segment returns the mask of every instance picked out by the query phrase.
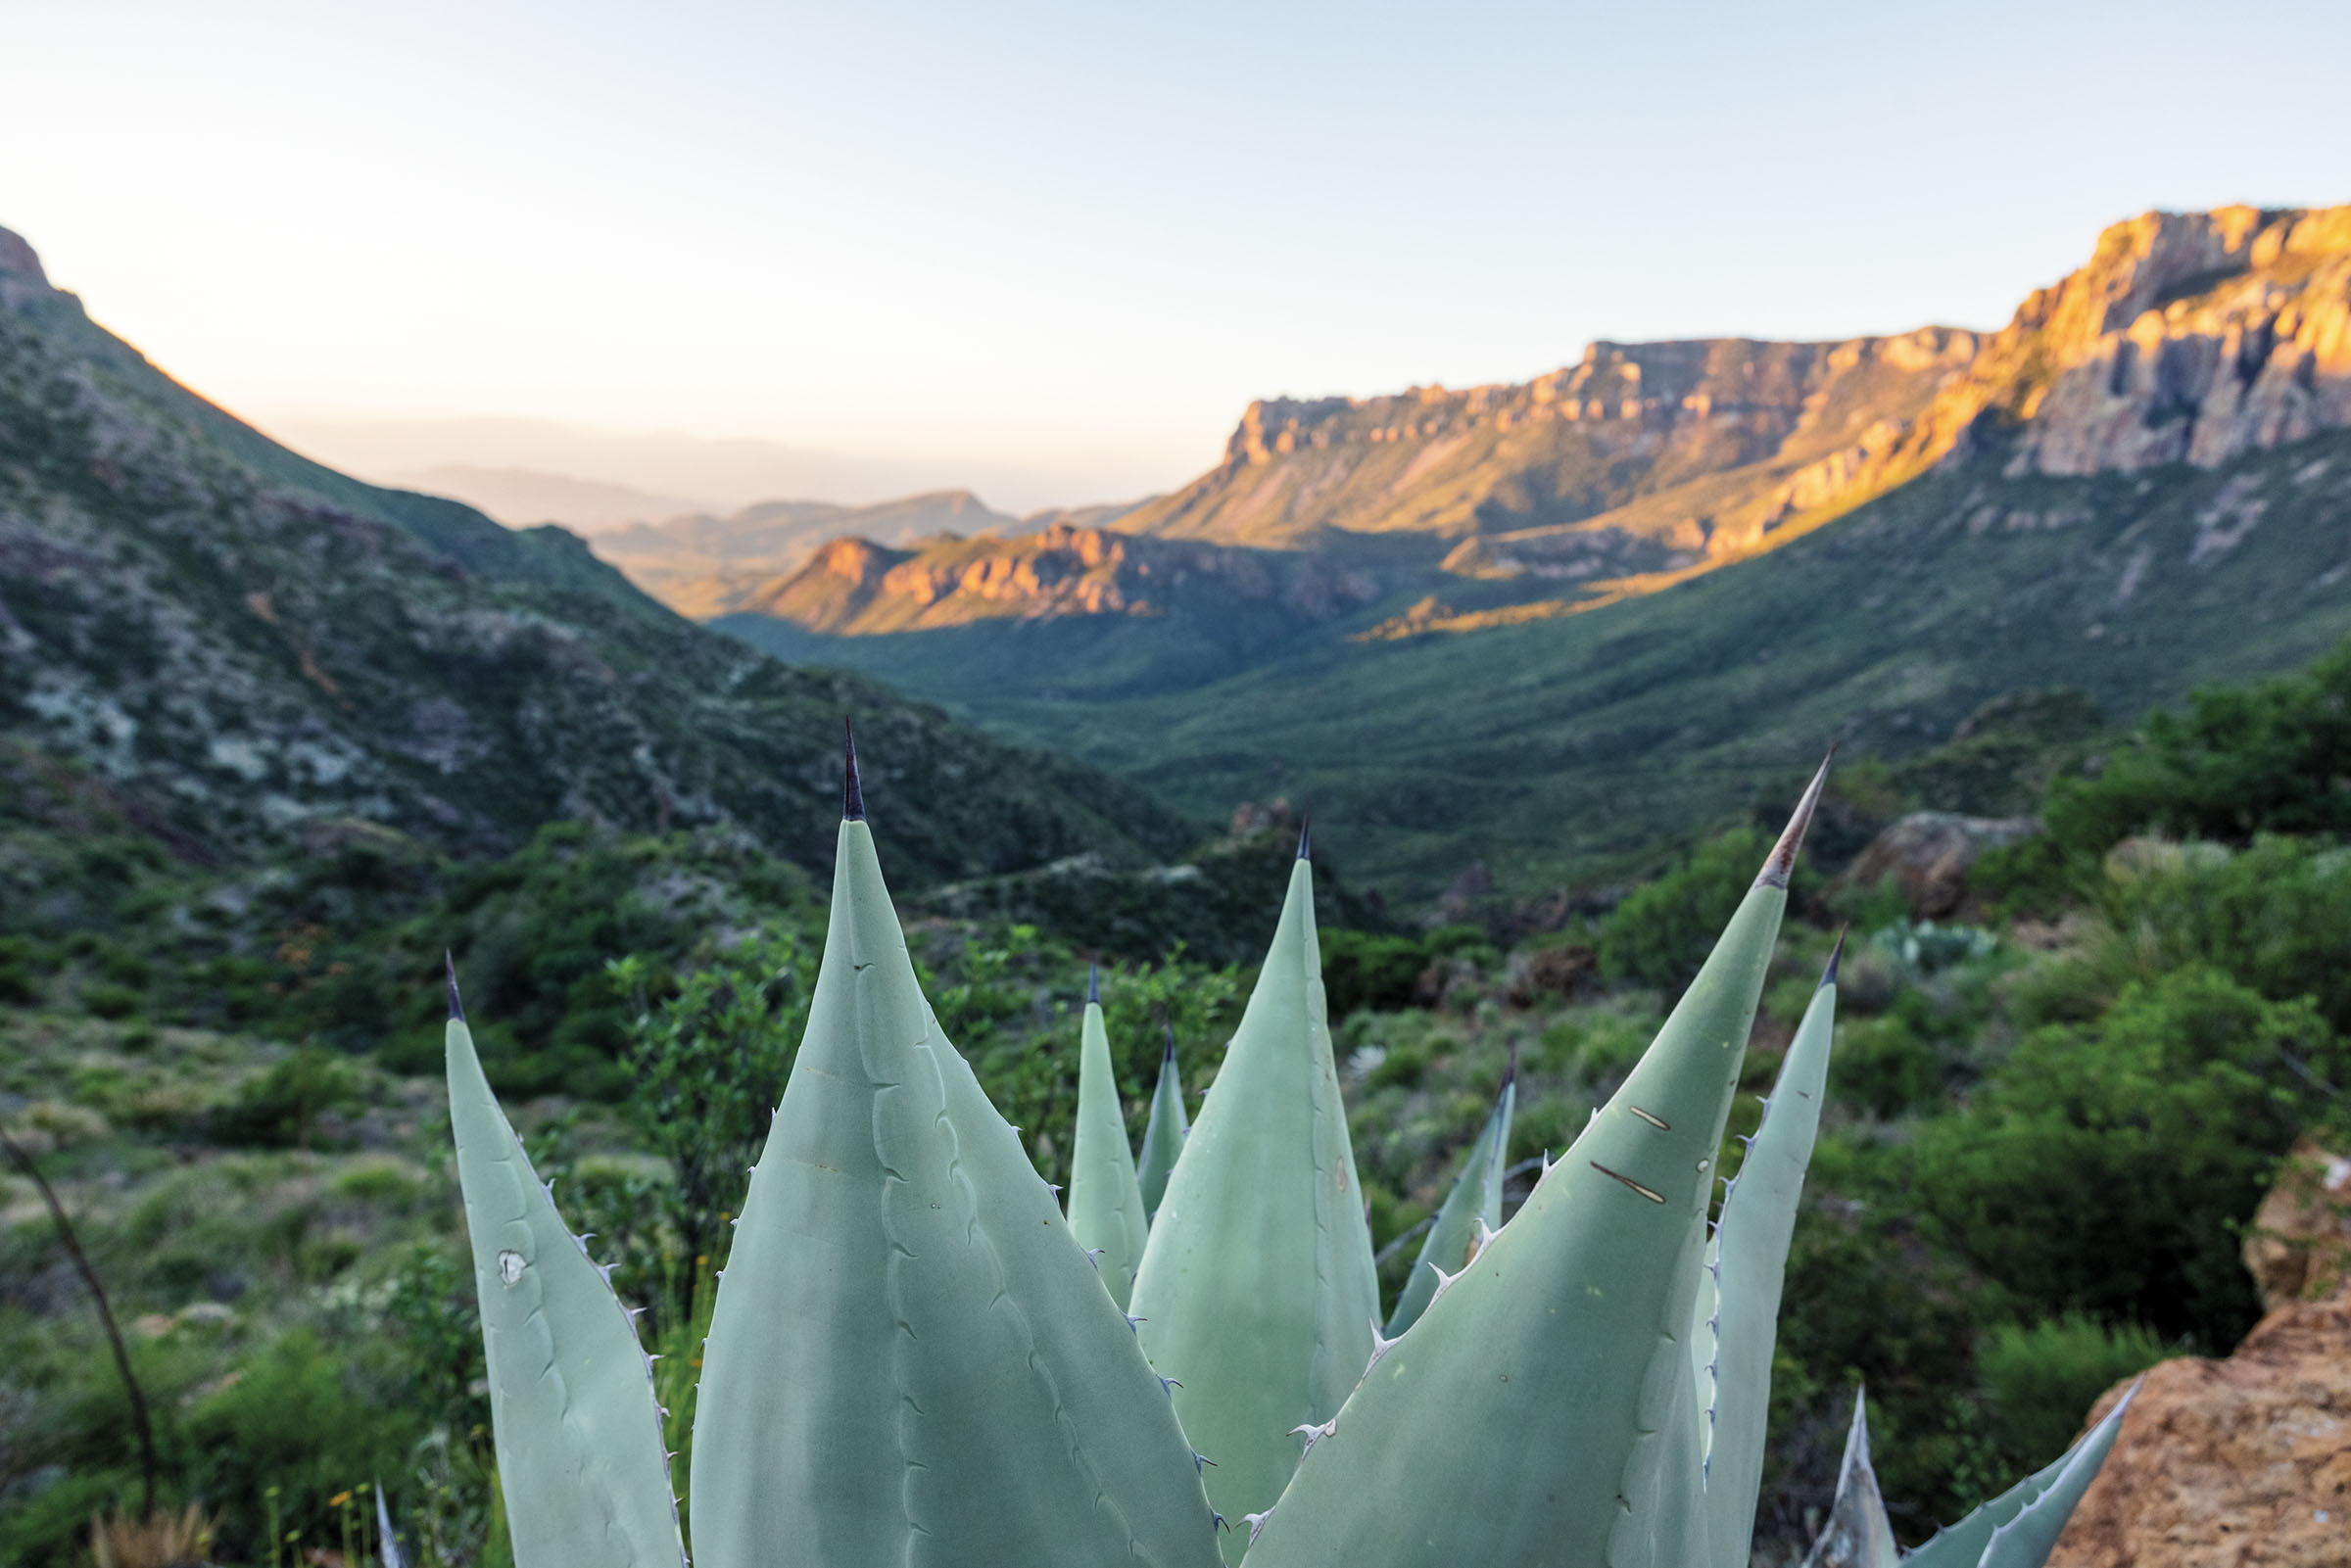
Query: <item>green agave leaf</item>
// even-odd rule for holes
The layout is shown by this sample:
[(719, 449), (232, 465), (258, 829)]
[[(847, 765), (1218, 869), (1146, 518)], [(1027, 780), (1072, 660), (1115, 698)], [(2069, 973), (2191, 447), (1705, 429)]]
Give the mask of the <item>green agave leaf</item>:
[[(1271, 1508), (1296, 1467), (1302, 1446), (1293, 1429), (1320, 1424), (1336, 1413), (1371, 1353), (1378, 1298), (1371, 1247), (1327, 1029), (1308, 860), (1297, 861), (1275, 936), (1228, 1051), (1175, 1166), (1149, 1237), (1131, 1307), (1156, 1369), (1178, 1382), (1175, 1404), (1192, 1444), (1212, 1462), (1207, 1491), (1218, 1511), (1232, 1521)], [(1238, 1532), (1226, 1538), (1226, 1556), (1236, 1562), (1248, 1543)]]
[(1725, 1196), (1698, 1293), (1690, 1341), (1694, 1349), (1710, 1350), (1712, 1360), (1699, 1391), (1711, 1396), (1703, 1477), (1711, 1559), (1717, 1568), (1747, 1568), (1763, 1467), (1771, 1370), (1786, 1263), (1823, 1102), (1833, 1035), (1840, 939), (1793, 1039), (1759, 1126)]
[(1802, 1563), (1802, 1568), (1895, 1568), (1899, 1554), (1870, 1459), (1864, 1394), (1858, 1391), (1830, 1515)]
[(648, 1568), (685, 1560), (649, 1367), (629, 1312), (560, 1217), (488, 1085), (460, 1009), (453, 974), (446, 1053), (451, 1116), (480, 1307), (499, 1477), (517, 1568)]
[(1786, 880), (1825, 775), (1825, 766), (1707, 961), (1624, 1084), (1506, 1226), (1462, 1274), (1445, 1283), (1412, 1333), (1385, 1346), (1263, 1526), (1249, 1568), (1432, 1568), (1459, 1563), (1507, 1568), (1555, 1563), (1683, 1565), (1706, 1560), (1698, 1493), (1700, 1419), (1689, 1336), (1716, 1153), (1787, 897)]
[(1068, 1214), (1070, 1228), (1080, 1247), (1094, 1254), (1101, 1279), (1123, 1312), (1128, 1307), (1135, 1271), (1142, 1258), (1148, 1226), (1142, 1194), (1127, 1139), (1125, 1117), (1111, 1061), (1096, 976), (1089, 983), (1089, 997), (1082, 1016), (1079, 1098)]
[(803, 1043), (751, 1183), (716, 1301), (697, 1404), (691, 1496), (698, 1568), (1096, 1568), (1109, 1561), (1204, 1568), (1218, 1561), (1212, 1511), (1167, 1393), (1012, 1130), (990, 1105), (920, 992), (851, 775), (850, 817), (840, 830), (830, 928)]
[(1148, 1218), (1155, 1217), (1164, 1196), (1168, 1180), (1186, 1138), (1187, 1126), (1172, 1024), (1167, 1026), (1165, 1049), (1138, 1163), (1138, 1182)]
[(1401, 1337), (1419, 1317), (1439, 1287), (1440, 1269), (1458, 1273), (1474, 1255), (1484, 1235), (1498, 1231), (1502, 1223), (1502, 1174), (1505, 1167), (1515, 1096), (1514, 1057), (1486, 1124), (1464, 1157), (1461, 1170), (1433, 1221), (1384, 1333), (1389, 1338)]
[(1943, 1531), (1903, 1559), (1904, 1568), (2039, 1568), (2116, 1441), (2122, 1421), (2139, 1387), (2135, 1382), (2130, 1392), (2063, 1456)]

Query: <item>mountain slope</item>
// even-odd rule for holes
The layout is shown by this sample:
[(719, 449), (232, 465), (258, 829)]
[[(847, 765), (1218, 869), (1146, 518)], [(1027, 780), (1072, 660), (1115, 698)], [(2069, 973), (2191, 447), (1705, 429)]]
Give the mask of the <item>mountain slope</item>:
[(803, 865), (828, 865), (838, 808), (840, 722), (854, 714), (868, 759), (868, 788), (918, 878), (946, 879), (1030, 866), (1087, 849), (1136, 861), (1180, 847), (1187, 830), (1139, 791), (1081, 767), (989, 740), (854, 676), (786, 668), (658, 607), (559, 528), (508, 532), (462, 504), (367, 486), (295, 455), (169, 380), (47, 283), (28, 247), (0, 231), (0, 728), (104, 774), (149, 825), (192, 856), (224, 858), (282, 841), (306, 819), (363, 817), (456, 851), (509, 848), (544, 821), (571, 817), (646, 831), (730, 821)]
[(2335, 432), (2221, 464), (2078, 477), (2004, 472), (2014, 453), (1994, 448), (1940, 469), (1782, 550), (1602, 611), (1459, 635), (1350, 642), (1345, 622), (1224, 679), (1141, 695), (1092, 684), (1104, 622), (1070, 621), (883, 637), (804, 640), (803, 656), (855, 664), (1010, 734), (1060, 747), (1148, 784), (1200, 814), (1278, 793), (1311, 805), (1322, 836), (1390, 899), (1429, 895), (1480, 858), (1506, 891), (1521, 892), (1618, 873), (1664, 841), (1780, 799), (1839, 737), (1851, 755), (1899, 755), (1943, 738), (1982, 702), (2024, 687), (2075, 686), (2123, 722), (2202, 683), (2244, 680), (2301, 664), (2351, 632), (2351, 433)]
[[(2076, 475), (2182, 460), (2200, 466), (2351, 422), (2351, 208), (2303, 213), (2232, 208), (2206, 214), (2151, 214), (2107, 229), (2084, 268), (2029, 298), (1997, 335), (1940, 328), (1828, 344), (1724, 340), (1591, 346), (1581, 362), (1522, 385), (1252, 404), (1229, 442), (1225, 461), (1188, 486), (1116, 519), (1120, 532), (1317, 554), (1361, 569), (1366, 538), (1420, 540), (1433, 571), (1389, 572), (1382, 586), (1405, 595), (1372, 635), (1398, 637), (1523, 623), (1634, 597), (1779, 547), (1997, 434), (2021, 470)], [(1004, 546), (987, 561), (965, 549), (960, 568), (997, 583), (991, 594), (942, 602), (936, 594), (870, 611), (856, 628), (806, 615), (791, 594), (736, 595), (717, 607), (773, 614), (814, 631), (885, 631), (1072, 609), (1038, 591), (1016, 592), (1020, 550)]]
[(620, 568), (633, 582), (683, 614), (701, 618), (737, 609), (763, 585), (800, 569), (829, 539), (855, 537), (889, 546), (939, 534), (984, 534), (1006, 539), (1028, 531), (1019, 519), (993, 511), (969, 491), (941, 491), (862, 506), (789, 500), (764, 501), (724, 516), (694, 513), (608, 531), (593, 542), (598, 555)]
[[(2351, 630), (2345, 488), (2351, 479), (2351, 209), (2279, 213), (2240, 208), (2139, 218), (2107, 230), (2087, 266), (2027, 300), (2006, 329), (1985, 337), (1939, 331), (1838, 345), (1598, 345), (1582, 365), (1526, 387), (1253, 407), (1224, 465), (1120, 527), (1274, 546), (1341, 566), (1374, 544), (1390, 549), (1373, 600), (1236, 661), (1160, 657), (1161, 623), (1135, 616), (985, 621), (912, 634), (822, 639), (791, 633), (794, 655), (867, 669), (1010, 734), (1058, 745), (1167, 790), (1202, 814), (1279, 791), (1309, 799), (1361, 875), (1407, 895), (1431, 893), (1475, 857), (1515, 889), (1601, 874), (1695, 823), (1742, 809), (1839, 734), (1892, 754), (1940, 736), (1981, 701), (2019, 687), (2079, 686), (2122, 721), (2205, 682), (2245, 678), (2298, 664)], [(730, 618), (737, 634), (774, 642), (787, 633)]]

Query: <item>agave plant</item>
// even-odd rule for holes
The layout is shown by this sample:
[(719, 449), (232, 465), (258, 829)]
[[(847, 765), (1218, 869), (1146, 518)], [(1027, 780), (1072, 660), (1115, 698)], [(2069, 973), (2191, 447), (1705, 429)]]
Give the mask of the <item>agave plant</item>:
[[(1168, 1568), (1437, 1568), (1559, 1564), (1744, 1568), (1749, 1554), (1783, 1266), (1823, 1096), (1836, 995), (1834, 956), (1788, 1052), (1761, 1124), (1713, 1219), (1717, 1156), (1799, 844), (1823, 781), (1817, 776), (1710, 957), (1638, 1066), (1505, 1225), (1498, 1193), (1513, 1091), (1506, 1088), (1420, 1257), (1405, 1301), (1382, 1327), (1367, 1221), (1328, 1036), (1305, 839), (1265, 966), (1195, 1125), (1184, 1132), (1170, 1041), (1139, 1175), (1126, 1143), (1098, 1004), (1088, 998), (1070, 1214), (942, 1031), (917, 983), (867, 823), (851, 746), (827, 941), (803, 1043), (751, 1181), (705, 1342), (696, 1401), (690, 1521), (703, 1568), (1096, 1568), (1137, 1562)], [(481, 1300), (500, 1470), (518, 1568), (651, 1568), (684, 1556), (649, 1361), (603, 1270), (561, 1221), (483, 1078), (451, 977), (451, 1111)], [(2112, 1439), (2112, 1420), (2073, 1454), (1922, 1548), (1926, 1566), (2037, 1564)]]

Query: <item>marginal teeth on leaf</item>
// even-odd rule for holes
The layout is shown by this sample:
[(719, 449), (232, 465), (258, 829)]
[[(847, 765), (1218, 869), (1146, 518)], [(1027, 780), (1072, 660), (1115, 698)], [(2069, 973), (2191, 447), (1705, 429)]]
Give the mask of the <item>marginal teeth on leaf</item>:
[(1302, 1454), (1310, 1452), (1319, 1439), (1332, 1435), (1335, 1431), (1336, 1421), (1335, 1416), (1321, 1425), (1306, 1424), (1292, 1428), (1292, 1435), (1302, 1436), (1304, 1440)]
[(1269, 1508), (1262, 1512), (1244, 1514), (1244, 1522), (1249, 1528), (1249, 1543), (1253, 1545), (1270, 1518), (1272, 1510)]
[(1436, 1276), (1438, 1283), (1430, 1298), (1430, 1307), (1434, 1305), (1465, 1270), (1449, 1274), (1431, 1262), (1430, 1267), (1432, 1273)]
[(1388, 1339), (1382, 1334), (1380, 1321), (1375, 1317), (1371, 1321), (1372, 1349), (1366, 1370), (1366, 1376), (1374, 1367), (1391, 1347), (1398, 1343), (1400, 1339)]

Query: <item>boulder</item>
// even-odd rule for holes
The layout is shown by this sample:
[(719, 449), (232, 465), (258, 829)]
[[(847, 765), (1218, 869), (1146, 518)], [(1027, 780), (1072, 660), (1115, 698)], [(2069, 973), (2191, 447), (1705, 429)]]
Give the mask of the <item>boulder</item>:
[(1967, 895), (1967, 873), (1986, 851), (2014, 844), (2041, 831), (2038, 817), (1985, 818), (1931, 810), (1905, 815), (1881, 832), (1833, 884), (1832, 891), (1849, 887), (1869, 892), (1893, 877), (1914, 918), (1945, 919), (1959, 911)]
[[(2307, 1142), (2296, 1151), (2246, 1243), (2247, 1259), (2273, 1307), (2233, 1354), (2224, 1359), (2181, 1358), (2152, 1367), (2109, 1456), (2047, 1561), (2051, 1568), (2334, 1568), (2351, 1561), (2351, 1287), (2341, 1266), (2350, 1255), (2343, 1220), (2351, 1190), (2351, 1165)], [(2128, 1385), (2109, 1391), (2090, 1415), (2096, 1421)]]

